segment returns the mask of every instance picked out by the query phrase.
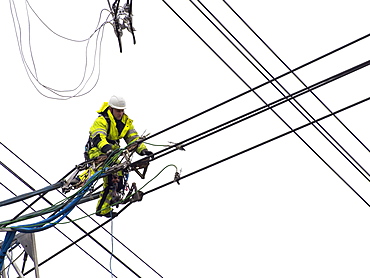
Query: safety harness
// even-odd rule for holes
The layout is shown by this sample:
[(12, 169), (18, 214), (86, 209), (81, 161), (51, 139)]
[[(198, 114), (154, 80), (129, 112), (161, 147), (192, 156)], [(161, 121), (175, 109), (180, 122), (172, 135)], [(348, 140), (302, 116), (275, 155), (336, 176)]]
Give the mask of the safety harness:
[[(94, 147), (98, 147), (94, 144), (93, 140), (89, 134), (89, 136), (88, 140), (85, 146), (84, 156), (85, 160), (86, 161), (90, 159), (88, 154), (89, 150), (93, 148)], [(101, 115), (98, 117), (103, 116), (107, 122), (108, 125), (107, 130), (107, 137), (108, 137), (110, 130), (111, 125), (111, 121), (106, 111), (99, 113)], [(108, 143), (112, 144), (116, 144), (119, 145), (119, 140), (112, 140), (107, 138)]]

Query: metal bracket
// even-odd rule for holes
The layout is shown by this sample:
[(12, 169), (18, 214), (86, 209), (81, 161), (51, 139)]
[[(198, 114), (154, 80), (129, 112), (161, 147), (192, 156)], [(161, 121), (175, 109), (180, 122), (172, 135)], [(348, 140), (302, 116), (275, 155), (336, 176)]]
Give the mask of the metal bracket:
[(126, 199), (121, 203), (125, 204), (129, 202), (131, 203), (139, 201), (141, 201), (143, 197), (143, 192), (137, 190), (137, 187), (135, 182), (134, 182), (131, 187), (127, 195), (132, 197)]
[(175, 173), (174, 181), (178, 183), (177, 184), (181, 185), (180, 184), (179, 180), (180, 178), (180, 173), (178, 172)]
[[(16, 244), (18, 242), (21, 244), (26, 253), (32, 260), (34, 264), (35, 276), (37, 278), (39, 278), (39, 272), (37, 255), (35, 237), (33, 233), (20, 233), (15, 236), (15, 237), (12, 244)], [(18, 267), (15, 262), (11, 262), (15, 270), (19, 276), (20, 277), (24, 277), (21, 270)], [(10, 260), (9, 250), (6, 255)], [(1, 272), (3, 270), (0, 270), (0, 274)]]
[(126, 4), (125, 3), (123, 7), (119, 5), (119, 1), (115, 1), (115, 2), (112, 6), (111, 11), (113, 18), (113, 24), (115, 33), (118, 39), (120, 51), (122, 54), (122, 45), (121, 40), (122, 32), (125, 28), (126, 29), (132, 34), (133, 39), (133, 43), (136, 44), (136, 41), (134, 33), (135, 30), (132, 24), (132, 0), (130, 1), (128, 0)]
[[(130, 165), (130, 169), (134, 171), (143, 179), (145, 178), (145, 175), (147, 171), (149, 165), (150, 157), (146, 157), (146, 158), (141, 159), (135, 162)], [(141, 169), (143, 169), (141, 174), (139, 171)]]

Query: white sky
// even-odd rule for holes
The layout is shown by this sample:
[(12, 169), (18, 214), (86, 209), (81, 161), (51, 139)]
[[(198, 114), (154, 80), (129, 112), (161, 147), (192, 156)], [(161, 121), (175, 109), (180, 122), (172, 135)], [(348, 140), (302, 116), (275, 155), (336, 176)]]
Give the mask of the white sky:
[[(113, 221), (113, 234), (164, 277), (369, 277), (370, 241), (369, 207), (295, 135), (291, 134), (204, 171), (145, 196), (142, 202), (134, 204)], [(0, 57), (2, 130), (0, 140), (53, 184), (83, 159), (83, 149), (91, 125), (97, 115), (95, 111), (113, 94), (123, 95), (128, 101), (127, 112), (139, 133), (154, 133), (247, 90), (247, 86), (161, 1), (134, 1), (134, 23), (137, 44), (133, 45), (131, 36), (126, 30), (122, 38), (123, 53), (119, 53), (117, 40), (110, 24), (105, 27), (101, 50), (100, 78), (95, 88), (87, 95), (69, 100), (53, 100), (40, 95), (28, 78), (19, 52), (9, 2), (0, 2), (2, 34)], [(369, 33), (367, 1), (310, 1), (303, 5), (291, 0), (275, 1), (244, 1), (227, 1), (291, 69), (299, 66)], [(270, 111), (187, 147), (185, 152), (177, 152), (152, 162), (145, 181), (133, 173), (129, 179), (141, 186), (169, 164), (175, 164), (184, 175), (290, 130)], [(63, 90), (76, 87), (82, 78), (86, 44), (66, 41), (52, 34), (30, 13), (32, 52), (39, 79), (44, 85)], [(78, 40), (89, 37), (97, 24), (100, 11), (108, 6), (106, 1), (61, 1), (57, 6), (52, 1), (30, 1), (32, 7), (48, 26), (60, 35)], [(167, 1), (182, 18), (252, 87), (266, 81), (232, 45), (187, 1)], [(263, 105), (255, 95), (251, 93), (219, 109), (150, 140), (153, 144), (166, 144), (183, 140)], [(230, 11), (222, 1), (204, 0), (204, 4), (212, 11), (254, 57), (275, 77), (288, 71)], [(370, 202), (369, 176), (364, 177), (312, 126), (297, 132), (342, 178)], [(296, 72), (307, 86), (368, 60), (370, 39), (365, 40)], [(366, 68), (314, 91), (331, 110), (335, 111), (369, 96), (368, 76), (370, 68)], [(39, 268), (42, 277), (111, 277), (109, 273), (74, 246)], [(369, 153), (334, 118), (323, 120), (322, 125), (366, 170), (370, 171)], [(366, 146), (370, 147), (370, 135), (365, 125), (369, 116), (370, 104), (367, 102), (337, 115), (341, 120)], [(67, 245), (69, 241), (54, 229), (35, 234), (40, 262)], [(35, 188), (39, 189), (48, 185), (1, 147), (0, 159)], [(142, 277), (159, 277), (114, 240), (113, 252)], [(110, 255), (90, 239), (83, 239), (79, 245), (109, 269)], [(307, 122), (289, 103), (275, 109), (289, 125), (295, 128)], [(310, 93), (297, 99), (316, 119), (328, 112)], [(18, 194), (31, 191), (1, 167), (0, 181)], [(172, 180), (175, 172), (173, 168), (169, 168), (143, 190), (149, 190)], [(256, 91), (267, 103), (282, 96), (271, 85)], [(0, 208), (1, 221), (11, 218), (25, 206), (18, 204)], [(281, 79), (281, 83), (291, 94), (304, 86), (290, 76)], [(28, 33), (23, 1), (15, 1), (23, 34)], [(113, 258), (112, 269), (117, 277), (136, 277)], [(84, 235), (70, 223), (57, 226), (74, 240)], [(100, 230), (91, 235), (112, 250), (110, 234)], [(87, 232), (97, 226), (91, 219), (85, 219), (78, 222)], [(28, 40), (25, 36), (22, 41), (27, 61), (32, 66), (28, 49)], [(95, 201), (80, 206), (88, 213), (94, 213)], [(54, 203), (63, 196), (55, 192), (45, 196)], [(1, 200), (13, 197), (5, 188), (0, 188)], [(76, 209), (69, 216), (75, 220), (83, 214)], [(46, 208), (47, 204), (41, 200), (34, 209)], [(156, 153), (162, 147), (148, 147)], [(56, 97), (43, 89), (45, 95)], [(106, 219), (95, 218), (99, 223)]]

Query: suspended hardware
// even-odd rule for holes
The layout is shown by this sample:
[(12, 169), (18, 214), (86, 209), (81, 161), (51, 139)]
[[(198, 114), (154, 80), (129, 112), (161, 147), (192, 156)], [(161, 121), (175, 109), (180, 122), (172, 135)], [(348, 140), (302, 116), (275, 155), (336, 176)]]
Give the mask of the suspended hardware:
[[(115, 206), (114, 205), (118, 208), (118, 206), (122, 201), (124, 198), (125, 193), (124, 192), (125, 188), (128, 187), (128, 174), (126, 174), (122, 177), (114, 174), (113, 173), (110, 187), (111, 191), (111, 195), (112, 197), (110, 201), (111, 206)], [(121, 178), (123, 179), (122, 184), (121, 182)]]
[(186, 151), (185, 150), (185, 149), (181, 144), (172, 142), (169, 141), (170, 145), (174, 147), (178, 150)]
[(134, 182), (129, 190), (128, 194), (127, 195), (128, 197), (122, 201), (122, 204), (125, 204), (129, 202), (131, 203), (135, 202), (140, 201), (142, 200), (143, 196), (144, 195), (142, 191), (138, 191), (136, 185), (136, 183)]
[[(140, 160), (133, 163), (129, 165), (129, 169), (135, 171), (143, 180), (145, 177), (145, 175), (147, 171), (149, 165), (150, 157), (146, 157), (146, 158)], [(139, 169), (143, 169), (141, 173), (140, 173)]]
[(181, 171), (180, 169), (180, 173), (176, 171), (174, 179), (175, 182), (180, 185), (179, 179), (180, 181), (180, 175)]
[(119, 45), (120, 53), (122, 53), (122, 45), (121, 38), (123, 34), (123, 30), (126, 29), (132, 34), (133, 39), (133, 43), (136, 44), (136, 41), (134, 33), (135, 30), (132, 24), (132, 0), (127, 0), (127, 2), (123, 5), (125, 6), (119, 6), (119, 4), (120, 0), (116, 0), (113, 4), (114, 5), (110, 6), (109, 0), (108, 1), (113, 19), (113, 23), (114, 31), (117, 37)]
[[(107, 155), (101, 155), (101, 156), (91, 159), (86, 160), (86, 161), (75, 166), (72, 173), (67, 181), (64, 181), (64, 185), (62, 187), (62, 191), (64, 194), (67, 193), (73, 189), (76, 189), (82, 187), (88, 179), (98, 168), (102, 166), (104, 162), (107, 158)], [(82, 171), (84, 171), (83, 174), (78, 174)]]
[[(129, 186), (127, 180), (127, 176), (122, 187), (119, 186), (119, 182), (113, 182), (111, 196), (112, 194), (112, 198), (110, 202), (111, 206), (116, 206), (117, 209), (120, 203), (121, 204), (125, 204), (129, 202), (132, 203), (137, 201), (141, 201), (143, 197), (143, 192), (137, 190), (137, 187), (135, 182), (133, 182), (131, 187)], [(128, 191), (125, 199), (125, 190)]]

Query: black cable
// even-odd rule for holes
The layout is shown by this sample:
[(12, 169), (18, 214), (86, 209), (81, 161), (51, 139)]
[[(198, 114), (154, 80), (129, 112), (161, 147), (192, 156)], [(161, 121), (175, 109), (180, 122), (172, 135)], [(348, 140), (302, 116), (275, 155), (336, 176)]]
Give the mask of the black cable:
[[(328, 135), (326, 136), (316, 125), (312, 125), (334, 148), (367, 180), (370, 181), (369, 174), (363, 166), (341, 145), (320, 123), (316, 124)], [(218, 19), (200, 0), (197, 0), (202, 6), (226, 31), (253, 59), (271, 78), (275, 78), (239, 41)], [(197, 9), (234, 47), (238, 50), (241, 55), (248, 60), (263, 77), (267, 80), (269, 80), (269, 78), (244, 54), (214, 23), (192, 0), (190, 1)], [(314, 120), (314, 117), (294, 98), (293, 100), (301, 109), (298, 108), (295, 104), (290, 101), (289, 102), (307, 121)], [(286, 95), (273, 83), (270, 84), (283, 96)], [(280, 82), (276, 81), (279, 86), (289, 95), (291, 95)], [(318, 100), (327, 108), (327, 106), (315, 95)], [(301, 110), (302, 109), (306, 114), (310, 117), (307, 117)], [(306, 88), (307, 86), (301, 81)], [(298, 79), (298, 77), (294, 72), (294, 74)], [(311, 91), (312, 95), (314, 93)], [(330, 139), (327, 137), (329, 135)], [(366, 175), (363, 173), (365, 171)], [(330, 112), (330, 109), (327, 110)]]
[[(227, 100), (209, 108), (203, 111), (173, 125), (160, 131), (149, 136), (145, 140), (150, 139), (165, 132), (174, 128), (180, 125), (198, 117), (219, 107), (237, 99), (249, 93), (253, 90), (248, 90)], [(319, 57), (299, 66), (280, 75), (279, 76), (261, 84), (253, 88), (255, 90), (267, 85), (284, 77), (305, 67), (324, 58), (337, 51), (357, 42), (370, 36), (370, 34), (367, 35), (352, 42), (340, 48), (327, 53)], [(166, 1), (162, 0), (173, 13), (182, 20), (182, 21), (200, 40), (206, 44), (215, 55), (219, 58), (229, 67), (222, 59), (191, 27), (191, 26), (186, 23), (172, 8)]]
[[(160, 189), (177, 181), (179, 181), (207, 169), (224, 162), (235, 157), (252, 150), (283, 137), (292, 133), (294, 133), (317, 122), (321, 121), (346, 110), (356, 106), (370, 100), (370, 97), (369, 97), (362, 100), (330, 113), (313, 121), (300, 126), (294, 129), (281, 134), (277, 136), (246, 149), (235, 154), (218, 161), (185, 175), (180, 177), (177, 179), (164, 184), (148, 191), (143, 193), (144, 196)], [(355, 193), (369, 208), (370, 204), (346, 181), (324, 160), (318, 155), (317, 155), (322, 161), (326, 165)]]
[(45, 181), (50, 184), (47, 180), (34, 169), (27, 163), (11, 150), (5, 145), (1, 142), (0, 141), (0, 145), (1, 145), (14, 156), (24, 164), (38, 176)]
[[(43, 265), (44, 264), (52, 259), (72, 246), (88, 236), (91, 237), (91, 234), (99, 229), (109, 222), (113, 220), (114, 216), (113, 218), (110, 218), (90, 231), (85, 233), (85, 234), (76, 240), (57, 252), (52, 255), (40, 263), (39, 262), (39, 266)], [(140, 277), (139, 275), (130, 268), (122, 261), (115, 255), (108, 250), (106, 251), (110, 253), (111, 257), (112, 256), (120, 262), (135, 275), (138, 277)], [(117, 216), (128, 207), (132, 203), (129, 203), (118, 212)], [(34, 267), (27, 272), (24, 274), (27, 274), (34, 270)]]
[[(182, 146), (184, 147), (220, 131), (232, 126), (245, 120), (253, 117), (259, 114), (267, 111), (271, 108), (277, 107), (279, 105), (283, 104), (292, 99), (294, 99), (307, 93), (311, 90), (317, 89), (321, 87), (347, 75), (363, 68), (370, 65), (370, 60), (337, 74), (316, 83), (312, 85), (302, 89), (292, 94), (288, 97), (281, 98), (270, 103), (253, 110), (233, 119), (207, 130), (200, 133), (180, 142), (175, 145), (162, 150), (154, 154), (152, 161), (177, 150), (176, 146)], [(185, 143), (191, 141), (191, 143)], [(164, 152), (166, 153), (159, 155)], [(249, 90), (252, 91), (253, 89)]]
[[(268, 48), (271, 52), (289, 71), (300, 81), (302, 85), (306, 86), (306, 84), (297, 76), (295, 72), (297, 70), (291, 70), (289, 66), (271, 49), (268, 45), (244, 20), (225, 0), (222, 0), (236, 16), (241, 20), (258, 39)], [(319, 59), (321, 59), (341, 50), (345, 48), (369, 37), (370, 33), (368, 34), (363, 36), (338, 48), (318, 58)], [(370, 149), (351, 131), (335, 114), (334, 116), (339, 122), (368, 152), (370, 152)], [(311, 92), (315, 98), (319, 100), (326, 109), (330, 112), (332, 111), (312, 92)], [(317, 59), (314, 60), (317, 61)]]
[[(224, 62), (224, 60), (208, 45), (194, 30), (184, 19), (182, 19), (180, 15), (173, 10), (171, 6), (167, 4), (167, 2), (163, 0), (163, 1), (170, 9), (170, 10), (174, 12), (175, 14), (188, 28), (212, 50), (216, 55), (218, 57), (235, 73), (239, 78), (240, 79), (249, 87), (247, 83), (238, 75), (237, 75), (234, 70), (232, 70), (228, 64)], [(275, 114), (276, 115), (291, 129), (287, 123), (275, 112), (272, 110)], [(266, 104), (261, 97), (258, 96), (258, 94), (256, 94), (262, 101)], [(158, 133), (151, 136), (149, 137), (152, 137), (158, 134), (160, 133)], [(303, 138), (299, 138), (302, 140), (303, 140)], [(309, 64), (308, 62), (306, 65)], [(277, 78), (273, 79), (276, 80)]]
[[(321, 125), (318, 122), (318, 124), (325, 132), (360, 168), (369, 176), (369, 174), (355, 158), (351, 155), (348, 152), (336, 139), (332, 137), (328, 131)], [(270, 50), (273, 54), (286, 68), (291, 71), (291, 70), (288, 66), (262, 39), (243, 19), (242, 21), (264, 45)], [(367, 150), (370, 151), (366, 146), (336, 115), (333, 117)], [(330, 108), (312, 91), (310, 93), (330, 112), (331, 112)], [(314, 124), (314, 127), (334, 146), (345, 158), (345, 155), (328, 139)], [(249, 53), (245, 47), (219, 22), (216, 17), (216, 19), (224, 28), (242, 47), (245, 50)], [(311, 119), (315, 119), (297, 100), (293, 100), (310, 116)], [(301, 83), (303, 85), (307, 88), (307, 86), (298, 76), (295, 72), (291, 72)], [(351, 161), (346, 157), (346, 159), (368, 180), (369, 180)], [(289, 95), (289, 92), (277, 81), (277, 82)], [(264, 68), (264, 69), (273, 79), (273, 76)], [(368, 36), (368, 35), (355, 41), (357, 42), (364, 38)], [(262, 65), (252, 56), (258, 64), (262, 67)], [(215, 18), (211, 12), (202, 4), (207, 10)], [(353, 43), (351, 43), (344, 46), (347, 47)], [(300, 110), (292, 104), (298, 111)], [(238, 15), (237, 15), (240, 19), (242, 18)], [(236, 13), (233, 9), (232, 12)], [(228, 5), (231, 9), (233, 8)], [(343, 49), (344, 47), (338, 48)], [(197, 1), (201, 3), (200, 0)], [(301, 112), (302, 116), (304, 114)]]
[[(271, 110), (288, 128), (295, 133), (295, 134), (310, 150), (314, 152), (315, 155), (319, 157), (319, 159), (323, 161), (330, 169), (332, 169), (334, 173), (336, 173), (332, 167), (311, 147), (298, 133), (294, 132), (294, 129), (278, 114), (275, 110), (271, 108)], [(162, 0), (179, 18), (185, 24), (206, 44), (208, 47), (208, 44), (204, 42), (204, 40), (190, 27), (186, 21), (182, 19), (180, 15), (179, 15), (167, 4), (165, 0)], [(251, 89), (251, 87), (232, 69), (231, 69), (229, 65), (225, 63), (236, 75), (241, 81)], [(254, 90), (253, 92), (266, 106), (267, 104), (263, 99), (263, 98), (258, 95)], [(219, 55), (211, 48), (210, 49), (223, 61)], [(366, 176), (364, 178), (368, 179)], [(361, 170), (360, 173), (362, 174)]]
[[(206, 42), (179, 14), (164, 0), (162, 0), (171, 11), (188, 27), (204, 44), (221, 60), (237, 77), (246, 85), (251, 89), (251, 87), (234, 71), (232, 67), (227, 64), (225, 60), (223, 60), (221, 56)], [(149, 136), (146, 140), (153, 137), (178, 125), (179, 124), (175, 125), (162, 131), (152, 135), (153, 136)], [(273, 111), (275, 114), (276, 115), (287, 125), (287, 124), (281, 117), (277, 115), (275, 111)], [(254, 91), (251, 92), (254, 92), (260, 99), (260, 100), (264, 102)], [(204, 112), (200, 113), (203, 114), (203, 113)], [(194, 117), (195, 116), (191, 117), (194, 118)]]

